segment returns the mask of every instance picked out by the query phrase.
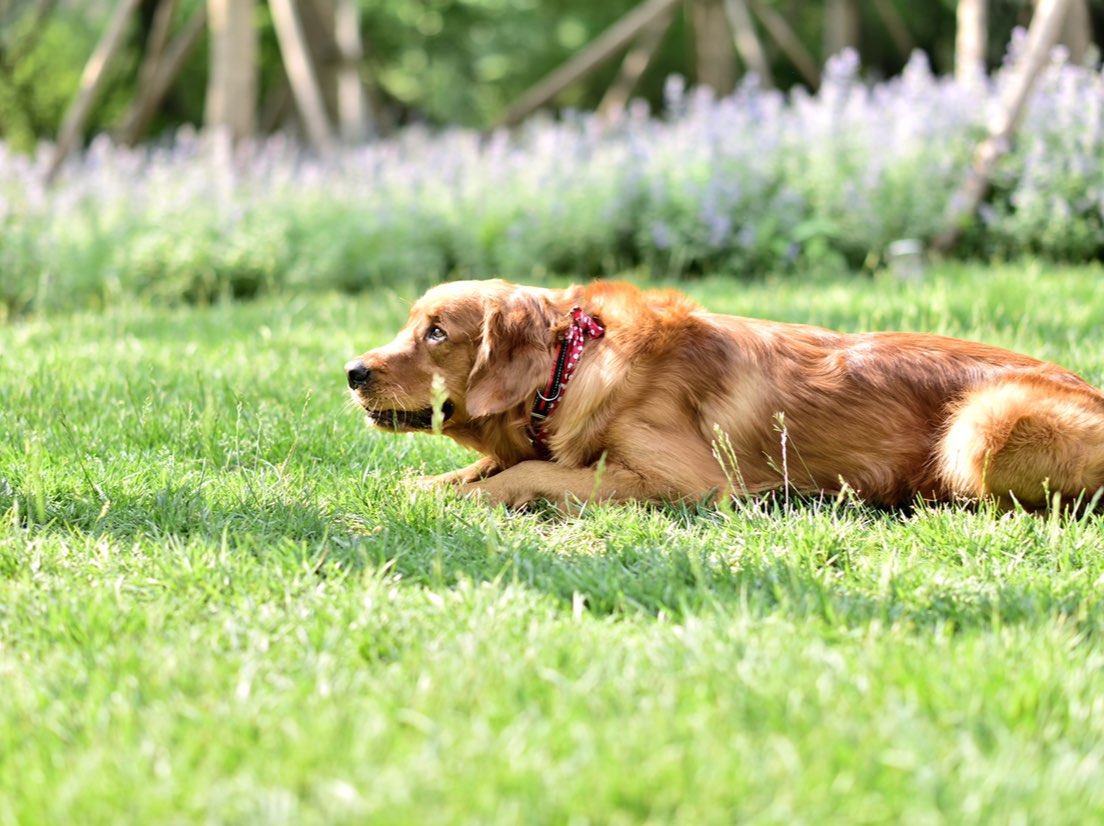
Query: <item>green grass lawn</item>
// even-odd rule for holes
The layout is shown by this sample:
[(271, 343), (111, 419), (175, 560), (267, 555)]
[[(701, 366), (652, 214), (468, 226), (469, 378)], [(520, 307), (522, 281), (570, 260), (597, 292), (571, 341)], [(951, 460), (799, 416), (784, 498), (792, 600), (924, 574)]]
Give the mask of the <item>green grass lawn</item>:
[[(292, 296), (251, 304), (172, 310), (119, 306), (107, 313), (32, 320), (0, 327), (0, 823), (733, 823), (1078, 823), (1104, 820), (1104, 521), (944, 508), (885, 514), (842, 502), (763, 502), (726, 510), (594, 506), (579, 517), (493, 510), (446, 493), (415, 493), (405, 479), (454, 467), (470, 458), (448, 440), (372, 433), (345, 397), (342, 367), (347, 358), (391, 338), (412, 295)], [(699, 281), (686, 288), (711, 309), (858, 329), (916, 329), (978, 338), (1061, 362), (1104, 384), (1104, 272), (1021, 267), (940, 269), (920, 286), (859, 278), (815, 283)]]

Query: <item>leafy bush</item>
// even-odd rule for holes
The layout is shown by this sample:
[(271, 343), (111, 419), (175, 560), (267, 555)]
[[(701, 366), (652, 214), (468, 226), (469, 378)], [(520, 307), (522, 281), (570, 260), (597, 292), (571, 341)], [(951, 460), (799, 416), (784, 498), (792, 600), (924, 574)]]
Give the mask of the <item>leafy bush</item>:
[[(121, 295), (168, 301), (206, 301), (222, 296), (246, 296), (278, 287), (358, 289), (455, 275), (529, 277), (554, 271), (579, 276), (610, 274), (641, 263), (674, 276), (716, 270), (740, 275), (877, 265), (893, 239), (933, 235), (1006, 78), (1001, 72), (983, 89), (970, 89), (933, 74), (922, 56), (915, 57), (900, 78), (871, 87), (860, 83), (855, 57), (844, 55), (828, 66), (820, 93), (784, 95), (748, 84), (722, 101), (670, 80), (664, 117), (654, 117), (638, 105), (612, 124), (588, 115), (530, 122), (515, 133), (408, 129), (395, 139), (318, 158), (282, 138), (235, 148), (219, 136), (180, 132), (170, 145), (128, 151), (100, 139), (49, 188), (41, 183), (47, 153), (29, 159), (0, 148), (0, 299), (10, 312), (96, 303)], [(1000, 164), (991, 200), (962, 247), (971, 256), (1038, 254), (1075, 261), (1104, 254), (1104, 79), (1096, 69), (1068, 65), (1059, 54), (1044, 75), (1014, 149)]]

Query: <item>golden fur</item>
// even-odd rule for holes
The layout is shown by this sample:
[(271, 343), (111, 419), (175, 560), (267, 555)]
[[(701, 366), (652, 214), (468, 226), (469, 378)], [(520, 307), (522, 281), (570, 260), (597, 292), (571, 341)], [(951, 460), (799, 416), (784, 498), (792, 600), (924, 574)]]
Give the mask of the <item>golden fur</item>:
[[(434, 375), (442, 376), (447, 403), (443, 433), (483, 455), (473, 465), (428, 481), (460, 485), (466, 492), (515, 506), (539, 499), (562, 503), (579, 499), (665, 501), (763, 493), (788, 485), (796, 491), (834, 493), (847, 486), (868, 502), (894, 506), (914, 501), (993, 497), (1032, 506), (1046, 505), (1049, 492), (1071, 499), (1104, 486), (1104, 394), (1067, 369), (992, 346), (933, 335), (902, 333), (843, 334), (820, 328), (711, 314), (675, 291), (643, 291), (629, 284), (602, 282), (560, 290), (533, 288), (492, 280), (447, 283), (432, 289), (412, 307), (409, 320), (394, 341), (349, 363), (369, 371), (352, 393), (378, 425), (392, 429), (427, 429)], [(607, 328), (605, 337), (589, 342), (559, 407), (547, 421), (549, 458), (542, 460), (526, 432), (534, 394), (547, 383), (560, 334), (577, 304)]]

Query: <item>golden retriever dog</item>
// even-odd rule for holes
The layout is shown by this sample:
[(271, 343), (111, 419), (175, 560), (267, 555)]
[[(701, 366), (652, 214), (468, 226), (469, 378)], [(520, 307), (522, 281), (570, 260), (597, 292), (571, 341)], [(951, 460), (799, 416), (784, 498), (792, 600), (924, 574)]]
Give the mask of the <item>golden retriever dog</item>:
[(515, 507), (540, 499), (562, 504), (595, 500), (665, 502), (752, 495), (787, 487), (807, 494), (834, 494), (848, 488), (867, 502), (892, 507), (928, 501), (997, 499), (1005, 505), (1046, 506), (1055, 493), (1066, 501), (1091, 496), (1104, 484), (1104, 395), (1068, 369), (989, 345), (933, 335), (895, 332), (844, 334), (819, 328), (710, 313), (676, 291), (646, 291), (629, 284), (602, 282), (562, 289), (542, 289), (491, 280), (446, 283), (430, 290), (413, 306), (406, 324), (393, 341), (346, 364), (347, 380), (354, 398), (377, 427), (395, 431), (431, 431), (436, 397), (439, 431), (483, 455), (473, 465), (425, 481), (459, 486), (464, 492)]

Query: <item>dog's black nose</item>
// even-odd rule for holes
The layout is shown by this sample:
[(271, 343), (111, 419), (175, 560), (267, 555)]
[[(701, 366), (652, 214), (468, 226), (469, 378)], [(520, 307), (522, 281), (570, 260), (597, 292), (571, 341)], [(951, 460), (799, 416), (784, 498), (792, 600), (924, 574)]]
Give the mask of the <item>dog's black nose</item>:
[(354, 390), (360, 389), (369, 383), (371, 376), (371, 370), (361, 361), (357, 359), (346, 364), (345, 368), (349, 387)]

